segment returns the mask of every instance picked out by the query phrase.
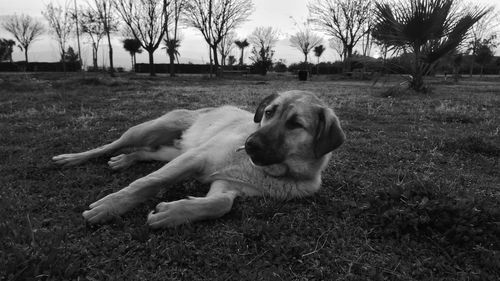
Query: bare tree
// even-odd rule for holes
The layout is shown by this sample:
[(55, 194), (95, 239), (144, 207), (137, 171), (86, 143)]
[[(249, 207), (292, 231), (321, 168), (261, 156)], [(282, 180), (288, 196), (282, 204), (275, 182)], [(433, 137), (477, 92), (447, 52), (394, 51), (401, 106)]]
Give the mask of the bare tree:
[(88, 3), (89, 8), (92, 9), (94, 14), (97, 15), (97, 19), (101, 24), (107, 38), (108, 43), (109, 61), (110, 64), (109, 69), (111, 75), (114, 76), (113, 51), (111, 40), (111, 33), (117, 31), (118, 27), (118, 21), (114, 14), (114, 8), (112, 4), (112, 0), (94, 0)]
[(92, 46), (92, 54), (93, 68), (96, 69), (98, 68), (98, 60), (97, 58), (100, 42), (106, 34), (103, 23), (99, 18), (99, 15), (96, 14), (95, 10), (87, 6), (86, 9), (81, 10), (79, 17), (81, 31), (86, 34), (89, 38), (91, 42)]
[(66, 71), (66, 65), (65, 61), (66, 47), (72, 31), (72, 18), (69, 7), (67, 2), (64, 7), (58, 4), (49, 3), (45, 6), (45, 10), (41, 12), (48, 22), (51, 32), (55, 38), (58, 42), (60, 50), (61, 60), (63, 63), (63, 70)]
[(315, 47), (322, 43), (323, 39), (312, 31), (309, 26), (305, 25), (303, 29), (299, 29), (295, 35), (291, 36), (290, 40), (291, 46), (296, 48), (304, 54), (305, 58), (304, 63), (307, 64), (308, 60), (308, 55), (311, 50)]
[(253, 47), (257, 48), (258, 49), (264, 48), (264, 49), (268, 48), (272, 49), (275, 45), (276, 43), (279, 39), (279, 30), (272, 27), (258, 27), (253, 30), (249, 37), (249, 43), (253, 45)]
[[(226, 35), (231, 31), (235, 29), (246, 20), (253, 11), (253, 4), (251, 0), (188, 0), (188, 6), (186, 10), (186, 14), (185, 21), (186, 25), (196, 28), (201, 32), (210, 49), (210, 53), (215, 63), (217, 69), (219, 65), (218, 56), (218, 46)], [(212, 58), (210, 62), (212, 67)]]
[(221, 65), (224, 66), (226, 65), (226, 59), (234, 48), (234, 44), (236, 37), (236, 33), (232, 31), (227, 34), (223, 39), (218, 47), (219, 53), (221, 56)]
[(373, 3), (369, 0), (314, 0), (308, 4), (310, 16), (310, 20), (318, 27), (331, 36), (340, 40), (344, 49), (343, 53), (346, 59), (344, 64), (345, 70), (349, 71), (350, 65), (348, 62), (353, 54), (353, 50), (362, 37), (370, 33), (371, 16), (373, 9)]
[(186, 0), (170, 0), (169, 4), (164, 6), (166, 7), (165, 16), (166, 27), (165, 36), (165, 43), (170, 62), (170, 75), (171, 77), (175, 76), (175, 60), (179, 55), (178, 49), (180, 46), (181, 39), (179, 37), (178, 29), (181, 18), (185, 10), (186, 4)]
[(42, 24), (31, 17), (32, 16), (22, 14), (21, 16), (16, 15), (8, 17), (5, 22), (2, 23), (2, 27), (7, 31), (12, 34), (19, 44), (19, 45), (24, 52), (26, 65), (28, 62), (28, 49), (31, 43), (41, 36), (44, 32), (44, 28)]
[(333, 37), (328, 40), (330, 48), (331, 48), (336, 51), (339, 56), (341, 61), (344, 61), (345, 59), (345, 50), (342, 43), (339, 38)]
[(172, 3), (168, 0), (113, 0), (116, 9), (127, 26), (128, 30), (140, 43), (143, 49), (147, 51), (149, 55), (149, 68), (151, 77), (156, 75), (154, 64), (154, 59), (153, 54), (160, 45), (164, 36), (167, 24), (166, 19), (168, 18), (165, 14), (167, 11), (167, 7)]

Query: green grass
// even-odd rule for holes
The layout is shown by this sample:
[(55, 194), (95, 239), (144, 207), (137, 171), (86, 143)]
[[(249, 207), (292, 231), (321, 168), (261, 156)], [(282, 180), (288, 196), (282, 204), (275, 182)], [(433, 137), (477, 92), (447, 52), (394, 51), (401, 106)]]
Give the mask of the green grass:
[[(293, 280), (499, 280), (500, 271), (500, 82), (469, 80), (455, 84), (433, 81), (433, 92), (426, 95), (390, 90), (392, 82), (374, 85), (370, 82), (334, 80), (323, 78), (303, 83), (286, 76), (215, 80), (204, 77), (152, 78), (130, 75), (113, 78), (91, 75), (1, 74), (0, 82), (0, 280), (19, 280)], [(159, 116), (177, 107), (194, 108), (232, 104), (253, 111), (261, 98), (271, 93), (291, 89), (314, 90), (337, 111), (348, 139), (336, 153), (325, 173), (322, 190), (311, 198), (282, 202), (268, 198), (238, 198), (231, 212), (222, 218), (160, 231), (151, 231), (145, 224), (146, 213), (161, 201), (178, 200), (188, 195), (203, 196), (208, 187), (192, 180), (166, 188), (164, 192), (110, 224), (95, 226), (86, 225), (80, 215), (89, 203), (159, 168), (161, 163), (142, 163), (122, 172), (108, 170), (105, 157), (77, 167), (63, 169), (53, 165), (49, 158), (60, 153), (83, 151), (113, 140), (128, 127)]]

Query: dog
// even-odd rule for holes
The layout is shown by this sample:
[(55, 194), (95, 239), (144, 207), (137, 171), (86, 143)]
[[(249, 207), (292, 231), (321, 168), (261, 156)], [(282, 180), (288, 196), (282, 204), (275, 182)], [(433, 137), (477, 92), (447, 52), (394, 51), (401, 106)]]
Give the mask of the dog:
[(262, 101), (254, 114), (232, 106), (194, 110), (174, 110), (157, 119), (140, 124), (129, 129), (118, 139), (106, 145), (80, 153), (64, 154), (53, 157), (54, 163), (64, 166), (76, 165), (93, 158), (111, 154), (125, 148), (136, 148), (134, 152), (111, 157), (108, 163), (112, 169), (125, 169), (137, 161), (155, 160), (169, 162), (160, 169), (89, 205), (89, 209), (83, 212), (83, 218), (91, 224), (102, 223), (121, 215), (158, 193), (162, 188), (192, 176), (204, 183), (211, 183), (207, 197), (190, 197), (177, 201), (160, 203), (147, 215), (147, 223), (152, 228), (164, 228), (201, 220), (220, 217), (229, 212), (236, 196), (270, 196), (286, 200), (311, 195), (320, 189), (322, 171), (326, 168), (333, 151), (345, 141), (345, 135), (333, 110), (310, 91), (288, 91), (268, 96)]

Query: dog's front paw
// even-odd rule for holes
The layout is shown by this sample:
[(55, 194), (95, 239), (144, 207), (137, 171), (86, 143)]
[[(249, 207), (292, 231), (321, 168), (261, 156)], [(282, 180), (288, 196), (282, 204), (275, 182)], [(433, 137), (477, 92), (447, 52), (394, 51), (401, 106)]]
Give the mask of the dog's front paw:
[(148, 216), (147, 223), (150, 227), (156, 229), (163, 228), (172, 227), (183, 224), (188, 223), (190, 220), (189, 210), (186, 205), (187, 200), (178, 200), (180, 201), (168, 202), (163, 202), (159, 203), (156, 207), (156, 211), (150, 212)]
[(133, 200), (131, 199), (130, 195), (122, 191), (110, 194), (95, 202), (90, 205), (90, 210), (84, 211), (82, 214), (85, 220), (92, 224), (106, 222), (113, 218), (117, 217), (121, 215), (130, 209), (134, 206)]
[(135, 159), (130, 155), (122, 154), (117, 156), (113, 157), (108, 161), (108, 164), (112, 170), (120, 170), (125, 169), (131, 166), (135, 161)]
[(63, 154), (55, 156), (52, 159), (55, 164), (63, 166), (72, 166), (80, 164), (89, 159), (80, 153), (75, 153), (73, 154)]

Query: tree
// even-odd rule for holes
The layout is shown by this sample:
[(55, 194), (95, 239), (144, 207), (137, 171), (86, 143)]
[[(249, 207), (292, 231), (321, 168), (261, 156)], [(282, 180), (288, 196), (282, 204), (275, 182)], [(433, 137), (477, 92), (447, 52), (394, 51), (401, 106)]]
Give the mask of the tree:
[(244, 49), (249, 46), (247, 39), (243, 39), (245, 40), (237, 40), (234, 42), (241, 51), (240, 59), (239, 61), (239, 65), (242, 66), (244, 62)]
[(261, 47), (260, 47), (259, 51), (256, 47), (252, 47), (252, 56), (249, 58), (253, 61), (253, 65), (257, 72), (261, 74), (262, 75), (266, 75), (268, 71), (272, 66), (273, 65), (272, 58), (273, 60), (274, 51), (270, 49), (270, 47), (265, 48)]
[[(472, 76), (474, 67), (475, 58), (480, 47), (483, 41), (495, 37), (498, 30), (497, 29), (500, 25), (500, 12), (496, 10), (494, 6), (492, 6), (490, 12), (485, 15), (473, 25), (470, 31), (470, 40), (468, 44), (467, 48), (473, 58), (470, 62), (469, 71), (470, 76)], [(472, 7), (476, 9), (481, 9), (478, 6)]]
[(66, 46), (70, 37), (72, 30), (72, 21), (71, 14), (69, 11), (68, 3), (64, 4), (66, 6), (56, 5), (52, 3), (48, 3), (45, 7), (45, 10), (41, 12), (48, 22), (51, 32), (55, 38), (58, 42), (60, 51), (61, 59), (63, 63), (63, 70), (66, 71), (65, 56), (66, 50)]
[(234, 65), (235, 64), (237, 60), (236, 60), (235, 56), (231, 55), (228, 56), (228, 60), (227, 64), (230, 66)]
[(114, 75), (113, 50), (111, 40), (111, 33), (117, 31), (118, 27), (118, 21), (114, 14), (114, 9), (112, 4), (112, 0), (93, 0), (93, 4), (89, 3), (89, 8), (93, 10), (93, 13), (97, 16), (97, 20), (102, 24), (102, 27), (106, 35), (108, 43), (109, 61), (110, 65), (109, 67), (109, 71), (112, 77)]
[(79, 61), (79, 57), (77, 53), (76, 54), (74, 50), (70, 45), (65, 53), (64, 60), (64, 61), (68, 63), (78, 63)]
[(319, 64), (319, 62), (320, 58), (325, 50), (326, 50), (324, 46), (323, 45), (319, 45), (315, 47), (314, 46), (313, 52), (314, 50), (314, 53), (317, 58), (317, 64)]
[(131, 57), (132, 66), (132, 70), (135, 71), (136, 58), (136, 54), (138, 53), (142, 53), (141, 45), (140, 41), (134, 38), (128, 38), (130, 39), (125, 39), (121, 42), (123, 42), (123, 48), (127, 51), (128, 51)]
[(168, 5), (170, 5), (170, 1), (164, 0), (112, 0), (117, 10), (127, 27), (129, 32), (140, 42), (142, 48), (148, 52), (149, 58), (149, 68), (151, 77), (156, 75), (153, 55), (154, 53), (161, 43), (167, 29), (166, 14)]
[(329, 35), (339, 40), (343, 49), (341, 53), (344, 60), (344, 71), (350, 71), (350, 60), (353, 54), (354, 48), (365, 35), (369, 34), (371, 29), (372, 1), (368, 0), (313, 0), (308, 5), (311, 22), (321, 29)]
[(319, 45), (323, 40), (321, 37), (314, 33), (312, 31), (306, 24), (303, 29), (300, 29), (295, 35), (291, 36), (290, 41), (292, 47), (296, 48), (302, 52), (305, 57), (304, 64), (307, 65), (309, 52), (315, 47)]
[(426, 91), (423, 78), (433, 69), (440, 58), (454, 50), (461, 44), (471, 27), (489, 11), (485, 9), (478, 9), (471, 11), (464, 11), (460, 14), (454, 7), (454, 0), (405, 0), (400, 2), (388, 4), (376, 3), (375, 22), (373, 29), (373, 36), (394, 50), (409, 51), (412, 57), (412, 67), (408, 70), (411, 74), (408, 87), (416, 91)]
[(7, 31), (12, 34), (19, 44), (19, 46), (24, 52), (26, 65), (28, 62), (28, 49), (32, 42), (39, 38), (44, 33), (44, 29), (43, 25), (39, 22), (33, 19), (30, 15), (19, 15), (21, 16), (16, 15), (8, 17), (2, 24), (2, 27)]
[(325, 50), (326, 50), (324, 46), (323, 45), (319, 45), (315, 47), (314, 46), (313, 52), (314, 50), (314, 53), (317, 58), (316, 73), (319, 74), (319, 62), (320, 58)]
[(331, 48), (337, 52), (341, 61), (345, 61), (346, 57), (345, 48), (344, 50), (343, 44), (340, 39), (336, 38), (337, 37), (333, 37), (328, 40), (330, 48)]
[(264, 49), (268, 48), (272, 49), (275, 45), (279, 38), (279, 31), (276, 29), (272, 27), (256, 27), (250, 35), (249, 38), (249, 43), (253, 45), (255, 48), (259, 49), (264, 48)]
[(6, 39), (0, 38), (0, 62), (8, 60), (11, 64), (12, 62), (12, 58), (13, 46), (15, 46), (15, 41), (8, 39)]
[(475, 60), (480, 66), (480, 75), (482, 78), (483, 74), (484, 65), (488, 63), (492, 60), (494, 56), (493, 49), (496, 47), (497, 43), (495, 42), (496, 36), (492, 35), (489, 39), (484, 39), (478, 44), (476, 52)]
[(220, 44), (218, 48), (220, 56), (221, 56), (221, 65), (224, 66), (226, 65), (226, 59), (229, 55), (233, 49), (236, 35), (235, 32), (229, 32), (223, 39)]
[(249, 41), (253, 46), (251, 51), (252, 55), (250, 58), (254, 63), (253, 64), (254, 66), (261, 75), (266, 75), (268, 71), (272, 66), (273, 63), (272, 60), (274, 53), (273, 49), (275, 45), (279, 38), (279, 31), (272, 27), (257, 27), (252, 32), (249, 37)]
[(197, 29), (201, 32), (210, 49), (210, 59), (213, 55), (213, 63), (211, 58), (210, 62), (211, 68), (214, 61), (216, 70), (219, 66), (218, 53), (218, 46), (226, 35), (231, 31), (235, 29), (245, 21), (253, 11), (253, 4), (251, 0), (189, 0), (186, 10), (185, 24)]
[(87, 7), (81, 11), (79, 17), (79, 23), (82, 33), (87, 34), (91, 42), (92, 46), (92, 57), (93, 67), (96, 71), (98, 68), (98, 52), (101, 40), (106, 34), (103, 23), (99, 18), (99, 14), (96, 14), (95, 10), (89, 7)]
[[(181, 40), (179, 39), (173, 40), (175, 39), (169, 39), (165, 38), (163, 39), (165, 47), (161, 48), (166, 50), (167, 56), (169, 56), (169, 58), (173, 58), (172, 57), (177, 60), (178, 63), (180, 54), (178, 50), (179, 49)], [(170, 74), (171, 77), (175, 77), (175, 73), (171, 71)], [(172, 67), (172, 64), (169, 66)]]
[(178, 50), (180, 46), (181, 39), (179, 38), (178, 29), (179, 23), (183, 15), (186, 4), (186, 0), (170, 0), (170, 4), (166, 5), (165, 17), (166, 27), (164, 44), (166, 45), (167, 55), (169, 56), (170, 64), (170, 75), (171, 77), (175, 76), (175, 69), (174, 60), (177, 59), (180, 54)]

